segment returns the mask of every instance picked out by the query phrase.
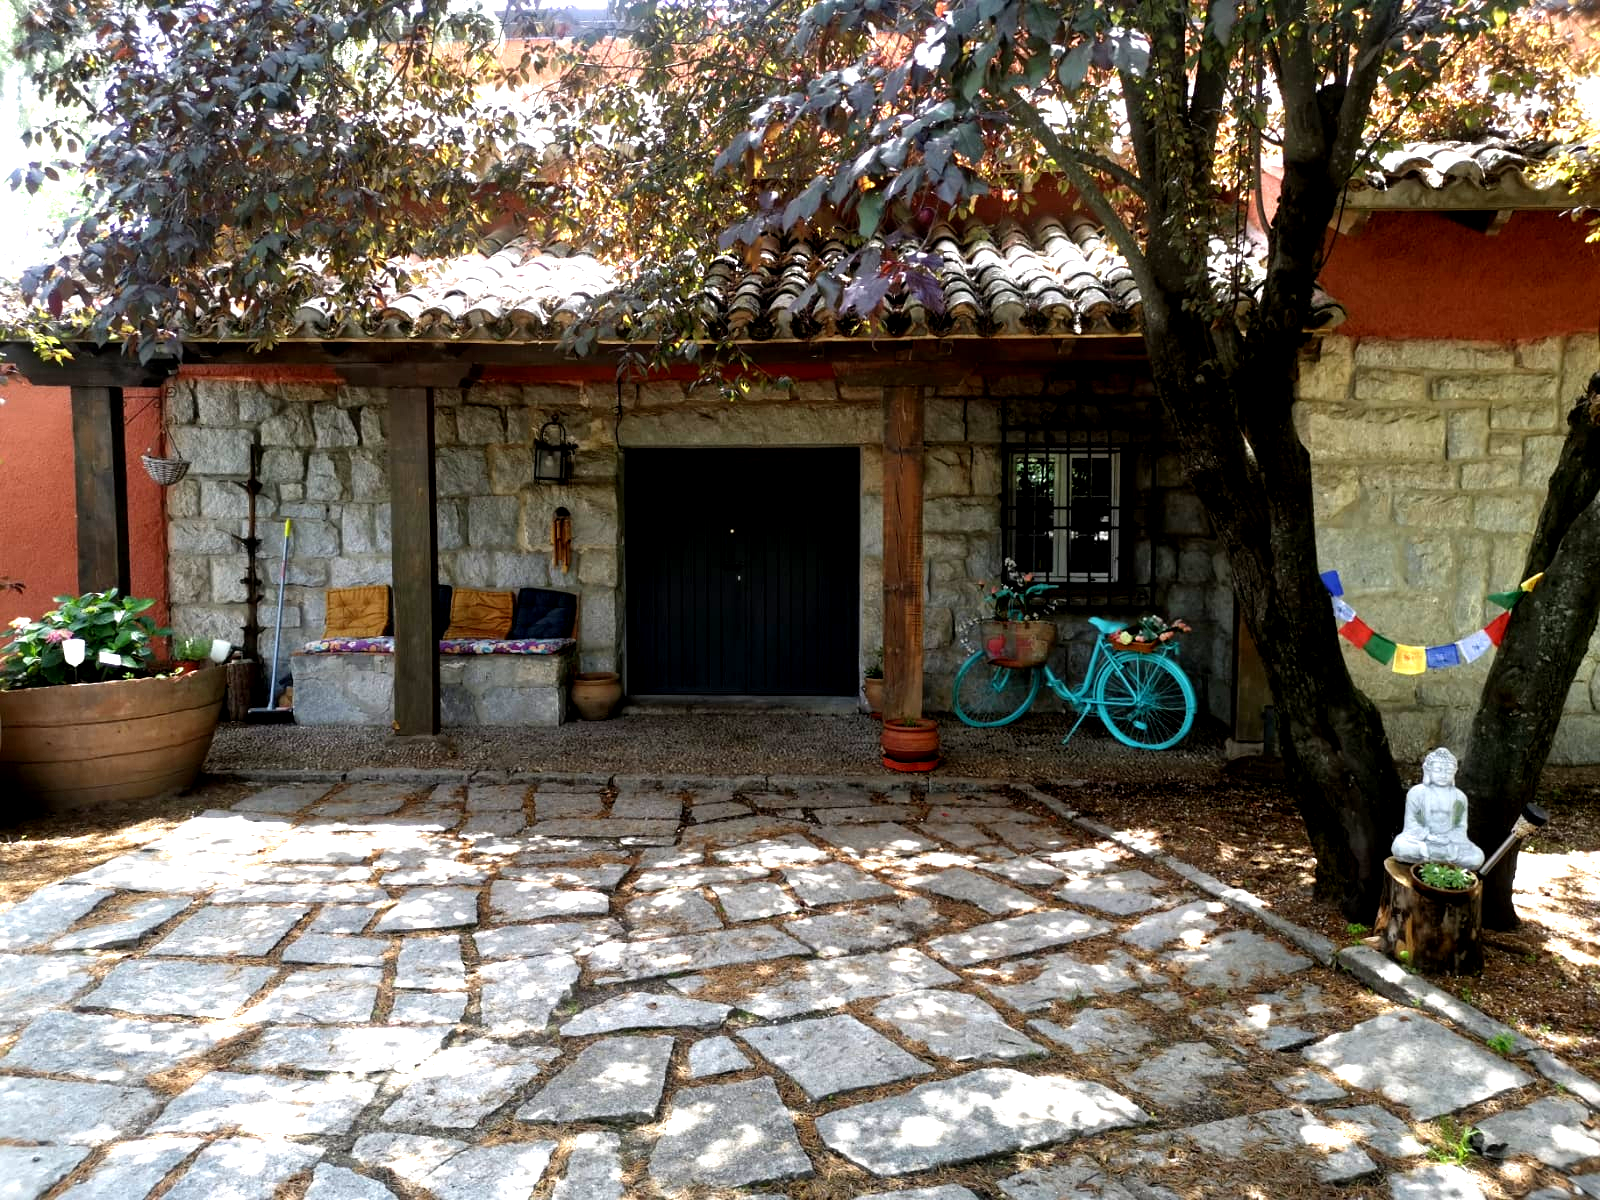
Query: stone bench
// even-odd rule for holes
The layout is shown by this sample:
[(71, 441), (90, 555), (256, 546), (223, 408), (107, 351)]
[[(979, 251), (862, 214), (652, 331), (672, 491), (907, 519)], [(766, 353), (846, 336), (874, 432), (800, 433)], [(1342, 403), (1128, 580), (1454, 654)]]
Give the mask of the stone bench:
[[(448, 727), (528, 725), (553, 727), (567, 721), (568, 694), (576, 657), (574, 645), (550, 654), (440, 654), (441, 724)], [(312, 653), (296, 652), (291, 656), (295, 721), (304, 725), (392, 725), (395, 655), (372, 652)]]

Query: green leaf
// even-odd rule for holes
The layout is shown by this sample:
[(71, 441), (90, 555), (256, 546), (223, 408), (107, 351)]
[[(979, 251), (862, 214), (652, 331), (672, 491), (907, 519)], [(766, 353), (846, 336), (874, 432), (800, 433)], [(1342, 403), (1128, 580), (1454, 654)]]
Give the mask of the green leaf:
[(863, 195), (858, 203), (857, 209), (859, 230), (863, 237), (870, 237), (877, 231), (885, 201), (884, 194), (880, 191), (872, 191)]

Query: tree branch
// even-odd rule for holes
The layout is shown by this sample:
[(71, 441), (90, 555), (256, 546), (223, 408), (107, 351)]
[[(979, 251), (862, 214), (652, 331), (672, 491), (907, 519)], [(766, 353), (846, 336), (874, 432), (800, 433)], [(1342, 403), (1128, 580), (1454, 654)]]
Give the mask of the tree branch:
[(1394, 31), (1400, 0), (1376, 0), (1370, 12), (1340, 106), (1334, 143), (1328, 157), (1328, 166), (1337, 187), (1344, 188), (1353, 174), (1373, 96), (1384, 65), (1385, 48)]
[(1317, 104), (1315, 67), (1308, 40), (1309, 17), (1303, 0), (1275, 0), (1269, 6), (1271, 22), (1277, 32), (1275, 61), (1277, 79), (1284, 107), (1284, 148), (1286, 160), (1300, 162), (1313, 161), (1321, 157), (1327, 148)]

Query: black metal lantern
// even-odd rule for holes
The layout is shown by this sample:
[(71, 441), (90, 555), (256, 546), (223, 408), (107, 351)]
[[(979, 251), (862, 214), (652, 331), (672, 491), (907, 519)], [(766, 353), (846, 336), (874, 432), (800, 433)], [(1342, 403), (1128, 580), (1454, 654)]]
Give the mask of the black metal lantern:
[(557, 417), (553, 416), (541, 428), (534, 445), (534, 478), (536, 482), (565, 483), (570, 479), (573, 453), (577, 446), (567, 440), (567, 430)]

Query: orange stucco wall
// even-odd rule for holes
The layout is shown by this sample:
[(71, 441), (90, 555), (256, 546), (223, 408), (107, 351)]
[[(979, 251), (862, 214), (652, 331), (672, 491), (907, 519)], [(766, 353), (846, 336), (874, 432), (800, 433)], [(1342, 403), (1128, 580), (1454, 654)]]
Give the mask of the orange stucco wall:
[(1334, 240), (1321, 275), (1321, 285), (1344, 305), (1350, 317), (1338, 332), (1354, 337), (1371, 336), (1395, 339), (1456, 339), (1511, 343), (1594, 331), (1600, 286), (1600, 244), (1586, 243), (1588, 225), (1555, 212), (1524, 211), (1513, 213), (1500, 233), (1488, 236), (1436, 212), (1374, 213), (1360, 231)]
[[(11, 374), (0, 385), (0, 551), (0, 574), (25, 582), (24, 594), (0, 593), (0, 624), (18, 615), (35, 616), (51, 607), (51, 596), (77, 592), (75, 491), (69, 391), (59, 388), (38, 388)], [(162, 489), (150, 480), (138, 458), (145, 448), (155, 444), (160, 426), (159, 404), (148, 405), (136, 393), (125, 407), (131, 573), (133, 593), (158, 599), (157, 620), (166, 621), (165, 529)]]

